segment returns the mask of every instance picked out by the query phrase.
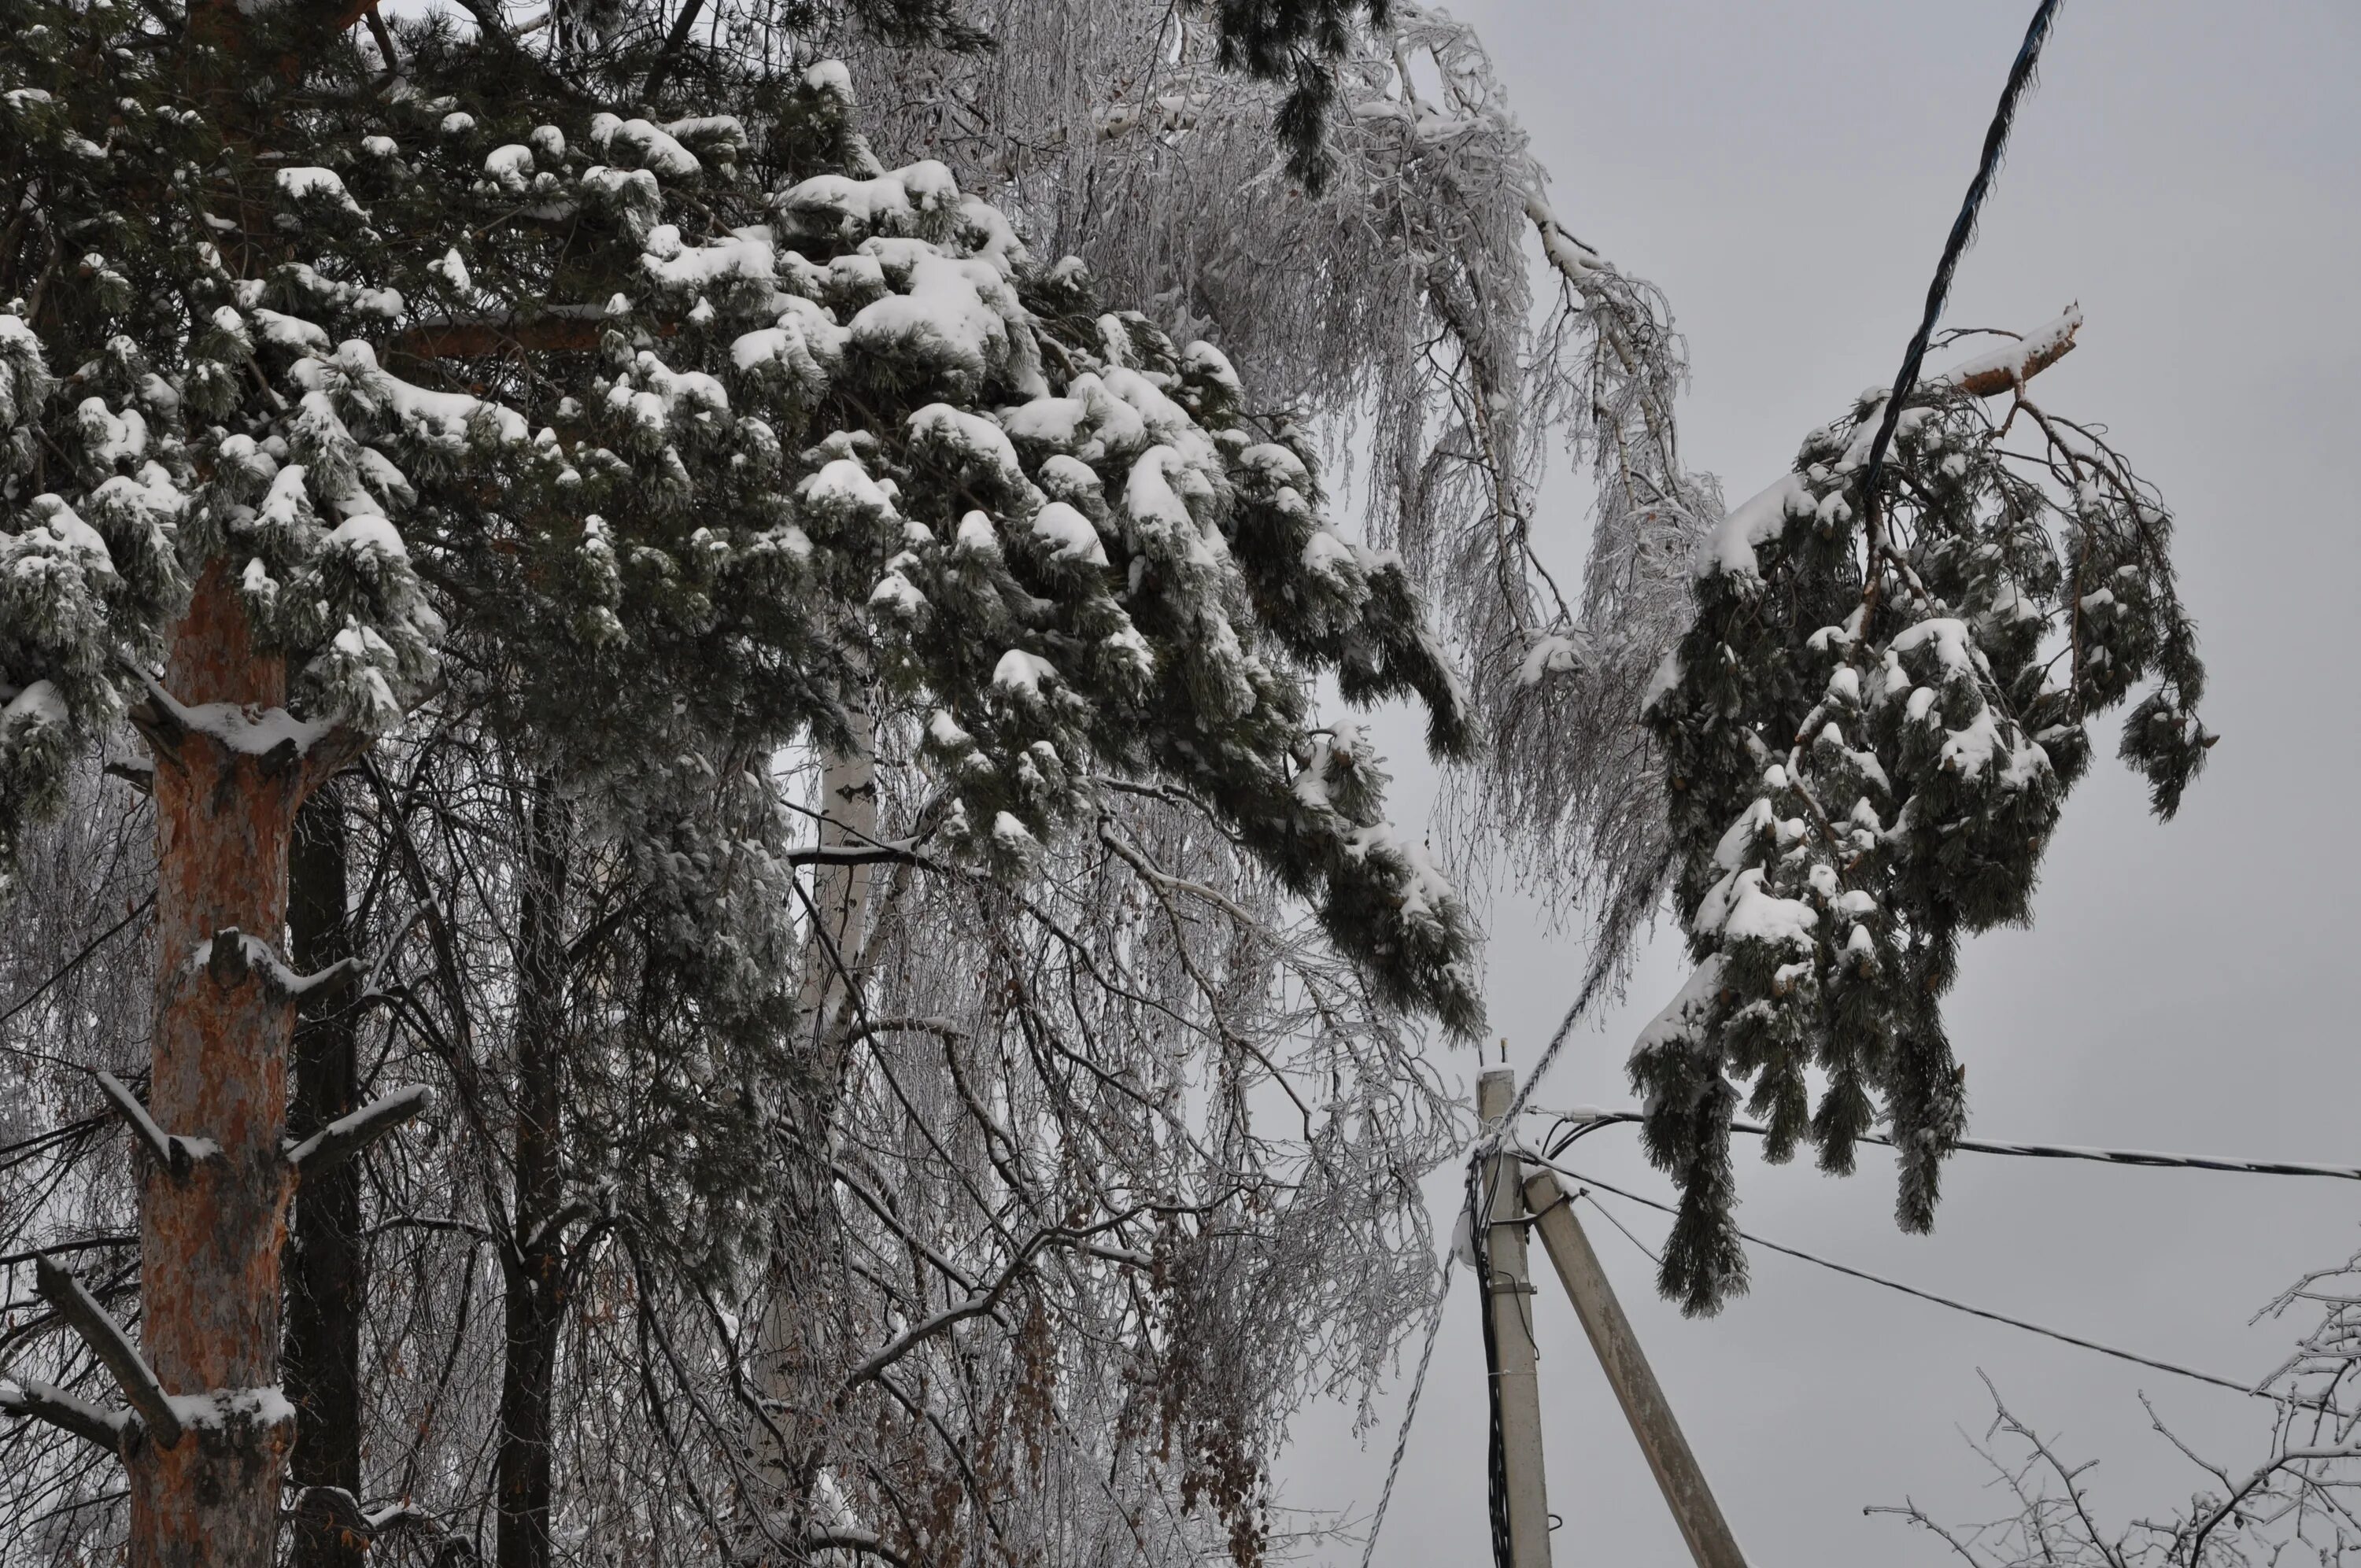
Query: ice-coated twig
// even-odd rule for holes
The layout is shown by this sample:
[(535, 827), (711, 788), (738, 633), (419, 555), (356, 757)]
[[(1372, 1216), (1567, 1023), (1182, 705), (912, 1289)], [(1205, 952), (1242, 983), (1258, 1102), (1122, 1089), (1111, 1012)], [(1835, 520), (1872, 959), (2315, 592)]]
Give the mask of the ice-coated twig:
[(137, 1418), (126, 1410), (109, 1411), (52, 1385), (27, 1378), (0, 1384), (0, 1409), (23, 1419), (38, 1419), (110, 1451), (119, 1451), (121, 1438)]
[(892, 842), (821, 844), (787, 850), (785, 858), (790, 864), (846, 866), (876, 863), (928, 864), (916, 848), (917, 840), (914, 839)]
[(433, 1105), (433, 1091), (426, 1085), (407, 1085), (364, 1105), (287, 1149), (288, 1161), (300, 1174), (312, 1175), (334, 1167)]
[(166, 1134), (126, 1085), (110, 1073), (102, 1070), (94, 1074), (100, 1088), (132, 1130), (135, 1137), (159, 1162), (178, 1176), (185, 1176), (194, 1162), (219, 1155), (219, 1146), (212, 1139)]
[(1013, 1285), (1025, 1276), (1037, 1254), (1051, 1245), (1073, 1247), (1137, 1266), (1151, 1266), (1153, 1260), (1142, 1255), (1088, 1247), (1089, 1238), (1117, 1227), (1137, 1216), (1136, 1209), (1086, 1228), (1051, 1227), (1037, 1232), (1019, 1250), (999, 1277), (988, 1287), (917, 1323), (865, 1360), (842, 1380), (846, 1391), (878, 1376), (917, 1346), (961, 1321), (992, 1312)]
[(37, 1291), (78, 1334), (113, 1377), (159, 1447), (175, 1447), (182, 1433), (182, 1424), (168, 1393), (122, 1329), (71, 1273), (43, 1257), (36, 1261)]
[(873, 1555), (899, 1568), (908, 1561), (887, 1547), (876, 1532), (866, 1529), (839, 1526), (815, 1529), (806, 1535), (803, 1544), (807, 1552), (816, 1552), (828, 1550), (848, 1550), (856, 1553)]

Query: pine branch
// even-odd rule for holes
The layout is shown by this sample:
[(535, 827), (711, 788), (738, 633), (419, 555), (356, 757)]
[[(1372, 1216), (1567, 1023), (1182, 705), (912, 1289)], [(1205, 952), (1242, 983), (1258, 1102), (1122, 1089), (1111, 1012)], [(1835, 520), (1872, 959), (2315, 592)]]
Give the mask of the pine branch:
[(302, 1175), (314, 1175), (335, 1167), (434, 1104), (433, 1091), (426, 1085), (410, 1085), (395, 1091), (357, 1109), (286, 1150), (287, 1162)]
[(606, 328), (602, 320), (588, 316), (552, 314), (528, 322), (511, 319), (456, 321), (416, 326), (400, 333), (388, 345), (388, 356), (429, 361), (450, 358), (476, 358), (538, 353), (588, 353), (600, 347)]
[(789, 864), (846, 866), (876, 863), (902, 863), (928, 867), (934, 863), (909, 848), (914, 839), (899, 843), (883, 842), (868, 844), (825, 844), (788, 850), (784, 858)]
[(136, 1420), (129, 1411), (108, 1411), (59, 1387), (35, 1379), (20, 1379), (0, 1386), (0, 1408), (24, 1419), (39, 1420), (111, 1452), (120, 1452), (121, 1440)]
[(368, 966), (357, 957), (342, 959), (307, 976), (292, 970), (268, 942), (226, 927), (197, 949), (192, 960), (225, 987), (241, 983), (250, 974), (258, 972), (270, 993), (279, 1000), (301, 1003), (332, 998), (357, 982), (366, 973)]
[(161, 1383), (123, 1331), (71, 1274), (43, 1257), (36, 1261), (37, 1290), (82, 1339), (110, 1373), (160, 1448), (175, 1447), (182, 1433), (182, 1423)]
[(685, 48), (691, 30), (702, 11), (703, 0), (686, 0), (644, 81), (641, 98), (651, 104), (656, 103), (665, 79)]
[(2025, 383), (2070, 353), (2082, 318), (2080, 307), (2071, 307), (2056, 320), (2016, 341), (2014, 345), (1953, 367), (1943, 379), (1974, 397), (1990, 397), (2022, 389)]
[(167, 1135), (126, 1086), (112, 1074), (102, 1070), (94, 1074), (100, 1088), (133, 1132), (136, 1140), (177, 1177), (185, 1178), (195, 1162), (219, 1156), (219, 1146), (213, 1139)]

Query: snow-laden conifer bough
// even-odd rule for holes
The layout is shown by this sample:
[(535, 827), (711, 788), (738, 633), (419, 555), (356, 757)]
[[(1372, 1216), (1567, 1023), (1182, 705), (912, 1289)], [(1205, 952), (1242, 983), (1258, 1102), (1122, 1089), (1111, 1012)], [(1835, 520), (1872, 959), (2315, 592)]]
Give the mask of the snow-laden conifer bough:
[[(1295, 186), (1271, 141), (1280, 95), (1218, 70), (1224, 33), (1132, 0), (1012, 9), (984, 52), (846, 34), (847, 70), (755, 10), (563, 8), (529, 47), (486, 9), (472, 42), (431, 21), (329, 48), (320, 17), (207, 7), (194, 30), (127, 8), (0, 1), (0, 123), (24, 153), (0, 258), (0, 852), (45, 907), (84, 865), (61, 848), (100, 817), (89, 747), (123, 716), (148, 734), (162, 854), (157, 1070), (57, 1101), (60, 1123), (107, 1102), (141, 1146), (150, 1291), (135, 1354), (172, 1398), (276, 1384), (279, 1217), (302, 1163), (417, 1106), (399, 1091), (288, 1131), (275, 1063), (309, 994), (279, 947), (296, 800), (346, 763), (361, 1014), (387, 1051), (450, 1105), (374, 1157), (370, 1246), (416, 1280), (406, 1311), (373, 1295), (368, 1331), (418, 1363), (373, 1360), (346, 1478), (309, 1470), (296, 1512), (355, 1541), (490, 1518), (503, 1561), (539, 1565), (574, 1538), (664, 1561), (721, 1538), (743, 1553), (983, 1552), (1257, 1559), (1269, 1543), (1268, 1459), (1307, 1387), (1370, 1387), (1427, 1294), (1417, 1179), (1448, 1146), (1444, 1095), (1402, 1019), (1476, 1024), (1468, 913), (1421, 845), (1387, 826), (1367, 738), (1309, 707), (1323, 674), (1353, 702), (1414, 693), (1455, 774), (1456, 855), (1512, 845), (1553, 893), (1598, 912), (1586, 996), (1611, 985), (1667, 883), (1748, 811), (1760, 762), (1682, 675), (1633, 718), (1674, 642), (1716, 636), (1766, 752), (1816, 623), (1732, 620), (1745, 575), (1687, 571), (1723, 508), (1680, 456), (1672, 404), (1686, 367), (1662, 297), (1574, 237), (1467, 28), (1404, 4), (1331, 51), (1323, 187)], [(1956, 609), (1888, 594), (1861, 648), (1966, 667), (1927, 708), (1981, 736), (1964, 697), (2044, 616), (2071, 653), (2070, 721), (2174, 658), (2160, 510), (2089, 433), (2026, 402), (2011, 425), (2051, 470), (2012, 481), (1972, 401), (2029, 378), (2062, 335), (1911, 410), (1896, 557)], [(128, 1458), (133, 1539), (258, 1563), (289, 1422), (258, 1392), (159, 1448), (131, 1399), (48, 1335), (8, 1398)], [(1767, 598), (1790, 607), (1842, 591), (1841, 461), (1823, 461), (1812, 514), (1741, 530)], [(2078, 762), (2059, 714), (1987, 693), (1989, 757), (1946, 800), (2052, 758), (2045, 806)], [(1554, 441), (1599, 480), (1590, 569), (1562, 592), (1533, 497)], [(1315, 434), (1363, 419), (1373, 438), (1371, 550), (1327, 520)], [(102, 1522), (113, 1485), (46, 1452), (23, 1474)], [(2070, 562), (1976, 518), (2041, 493)], [(1902, 895), (1864, 921), (1908, 963), (1931, 930)], [(1845, 742), (1906, 783), (1924, 762), (1865, 717)], [(1771, 855), (1721, 903), (1817, 897)], [(1525, 245), (1537, 239), (1557, 307), (1532, 332)], [(1748, 1069), (1742, 1007), (1696, 1036)], [(865, 138), (852, 83), (892, 83)], [(1705, 790), (1662, 810), (1665, 761)], [(26, 1018), (55, 1029), (84, 986)]]
[[(1747, 1108), (1766, 1119), (1765, 1155), (1783, 1161), (1808, 1138), (1827, 1171), (1850, 1172), (1856, 1141), (1881, 1118), (1901, 1158), (1896, 1221), (1909, 1232), (1931, 1228), (1942, 1161), (1965, 1128), (1964, 1068), (1954, 1059), (1938, 1005), (1956, 977), (1961, 937), (2029, 917), (2035, 875), (2068, 792), (2089, 764), (2088, 722), (2149, 685), (2124, 723), (2119, 755), (2147, 777), (2156, 815), (2169, 819), (2215, 739), (2196, 716), (2205, 678), (2169, 554), (2171, 514), (2095, 427), (2047, 412), (2026, 383), (2070, 350), (2083, 317), (2078, 306), (2005, 347), (1927, 378), (1919, 370), (2059, 6), (2040, 0), (2011, 67), (1894, 385), (1867, 391), (1849, 416), (1806, 438), (1793, 471), (1731, 512), (1699, 546), (1695, 569), (1697, 618), (1653, 678), (1641, 708), (1664, 751), (1678, 862), (1674, 893), (1697, 970), (1634, 1047), (1630, 1077), (1648, 1099), (1642, 1135), (1652, 1158), (1681, 1182), (1681, 1209), (1660, 1270), (1660, 1288), (1696, 1314), (1745, 1284), (1728, 1148), (1737, 1078), (1752, 1080)], [(1806, 1069), (1827, 1075), (1818, 1105), (1808, 1104)], [(1983, 403), (2005, 392), (2011, 401), (1996, 423)]]
[[(115, 1449), (128, 1473), (134, 1562), (266, 1562), (293, 1411), (278, 1391), (280, 1232), (295, 1182), (423, 1107), (423, 1092), (401, 1089), (305, 1140), (287, 1137), (283, 1054), (308, 991), (265, 936), (287, 927), (287, 848), (298, 806), (436, 690), (445, 644), (507, 662), (532, 750), (637, 851), (667, 861), (715, 759), (808, 740), (842, 751), (873, 689), (925, 712), (915, 741), (935, 784), (926, 853), (1016, 883), (1095, 806), (1094, 776), (1151, 780), (1200, 802), (1391, 1002), (1466, 1031), (1478, 1022), (1465, 909), (1419, 845), (1386, 825), (1366, 742), (1308, 711), (1309, 678), (1329, 674), (1350, 701), (1416, 696), (1446, 752), (1469, 744), (1467, 715), (1400, 560), (1333, 532), (1303, 435), (1253, 422), (1222, 352), (1099, 306), (1079, 268), (1034, 264), (1005, 217), (927, 159), (886, 170), (843, 127), (852, 104), (841, 70), (808, 71), (772, 154), (819, 165), (767, 189), (736, 170), (749, 135), (729, 115), (507, 126), (402, 92), (265, 125), (222, 96), (200, 115), (155, 92), (119, 111), (72, 91), (79, 60), (130, 42), (126, 86), (161, 71), (145, 18), (109, 8), (19, 5), (0, 59), (0, 114), (38, 172), (42, 229), (92, 248), (0, 311), (8, 522), (0, 558), (0, 851), (60, 803), (73, 757), (127, 717), (155, 755), (159, 1015), (146, 1103), (107, 1080), (144, 1149), (139, 1344), (62, 1272), (44, 1269), (42, 1293), (110, 1369), (127, 1413), (19, 1380), (8, 1406)], [(687, 943), (707, 947), (697, 1001), (721, 1022), (767, 1007), (774, 982), (730, 926), (796, 885), (778, 813), (695, 810), (740, 832), (719, 858), (669, 868)], [(554, 1309), (568, 1210), (518, 1228), (515, 1288)], [(478, 391), (451, 390), (441, 363), (473, 354)], [(458, 192), (491, 222), (463, 234), (449, 221)]]
[[(1922, 384), (1899, 423), (1880, 543), (1864, 562), (1856, 480), (1886, 393), (1866, 395), (1850, 416), (1806, 439), (1795, 470), (1729, 514), (1697, 554), (1698, 618), (1647, 696), (1643, 710), (1665, 753), (1680, 864), (1675, 895), (1698, 970), (1638, 1041), (1631, 1077), (1648, 1098), (1647, 1144), (1684, 1184), (1683, 1215), (1666, 1255), (1664, 1288), (1702, 1310), (1744, 1277), (1730, 1220), (1729, 1124), (1739, 1096), (1725, 1072), (1753, 1080), (1747, 1108), (1767, 1121), (1773, 1158), (1809, 1138), (1827, 1169), (1850, 1171), (1854, 1140), (1883, 1115), (1902, 1157), (1898, 1220), (1914, 1231), (1931, 1224), (1940, 1160), (1964, 1128), (1963, 1082), (1938, 1014), (1965, 935), (2028, 917), (2034, 877), (2067, 792), (2089, 764), (2088, 722), (2154, 680), (2124, 725), (2121, 754), (2147, 776), (2158, 814), (2169, 817), (2213, 740), (2194, 714), (2203, 678), (2168, 554), (2171, 515), (2096, 430), (2044, 411), (2024, 379), (2070, 345), (2079, 312), (2023, 339), (2010, 358)], [(1997, 420), (1977, 391), (1998, 369), (2011, 401)], [(1818, 1105), (1806, 1103), (1806, 1069), (1829, 1075)]]

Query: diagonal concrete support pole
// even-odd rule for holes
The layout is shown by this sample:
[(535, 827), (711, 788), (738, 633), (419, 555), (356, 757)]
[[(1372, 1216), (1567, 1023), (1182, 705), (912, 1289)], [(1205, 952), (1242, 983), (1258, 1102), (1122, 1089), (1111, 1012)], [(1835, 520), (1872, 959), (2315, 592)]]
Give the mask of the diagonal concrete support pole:
[(1542, 1239), (1698, 1568), (1745, 1568), (1745, 1562), (1635, 1336), (1555, 1176), (1543, 1169), (1526, 1176), (1521, 1195)]

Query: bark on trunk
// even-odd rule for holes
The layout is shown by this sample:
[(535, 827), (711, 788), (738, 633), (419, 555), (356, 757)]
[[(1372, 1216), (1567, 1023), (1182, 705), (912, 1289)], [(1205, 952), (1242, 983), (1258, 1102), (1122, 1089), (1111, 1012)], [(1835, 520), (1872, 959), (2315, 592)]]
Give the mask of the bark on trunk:
[(561, 1145), (566, 952), (563, 934), (566, 863), (563, 809), (545, 780), (537, 786), (530, 819), (526, 877), (520, 902), (519, 1000), (516, 1043), (513, 1235), (504, 1253), (507, 1340), (501, 1394), (498, 1482), (497, 1568), (547, 1568), (551, 1560), (552, 1417), (558, 1342), (565, 1318), (565, 1257), (558, 1220), (563, 1202)]
[[(831, 1059), (843, 1049), (844, 1020), (853, 1010), (854, 996), (843, 979), (848, 972), (858, 981), (874, 867), (865, 863), (821, 865), (815, 869), (813, 905), (819, 916), (819, 927), (808, 942), (799, 997), (800, 1019)], [(821, 848), (861, 848), (875, 842), (879, 821), (872, 721), (864, 710), (851, 714), (851, 741), (846, 751), (826, 752), (821, 764), (821, 808), (825, 814), (818, 836)]]
[[(360, 1331), (365, 1288), (359, 1236), (361, 1163), (349, 1159), (301, 1182), (294, 1200), (294, 1236), (289, 1260), (285, 1368), (289, 1398), (298, 1416), (291, 1475), (301, 1486), (341, 1489), (357, 1500), (361, 1494)], [(290, 878), (289, 931), (296, 968), (315, 972), (355, 955), (355, 937), (346, 921), (347, 846), (342, 800), (330, 785), (305, 802), (296, 819)], [(294, 1043), (295, 1080), (289, 1133), (301, 1140), (357, 1108), (356, 1031), (351, 1009), (338, 1004), (298, 1024)], [(362, 1568), (368, 1541), (346, 1527), (348, 1510), (305, 1507), (298, 1512), (294, 1568)]]
[[(275, 944), (285, 926), (289, 836), (308, 771), (303, 758), (233, 746), (203, 731), (165, 723), (155, 733), (159, 968), (149, 1112), (170, 1134), (209, 1139), (218, 1149), (181, 1174), (148, 1160), (141, 1180), (142, 1336), (145, 1358), (170, 1395), (213, 1397), (170, 1449), (142, 1441), (127, 1454), (133, 1568), (267, 1568), (272, 1563), (280, 1480), (294, 1423), (277, 1386), (281, 1320), (280, 1260), (292, 1175), (282, 1153), (293, 1004), (271, 981), (270, 965), (248, 963), (247, 938)], [(284, 705), (284, 661), (255, 651), (242, 608), (219, 564), (206, 569), (176, 634), (167, 671), (168, 690), (180, 703), (269, 709)]]
[[(796, 1282), (804, 1260), (796, 1255), (801, 1238), (783, 1236), (772, 1260), (770, 1293), (758, 1329), (752, 1379), (771, 1420), (755, 1433), (765, 1512), (799, 1526), (818, 1459), (810, 1415), (831, 1392), (811, 1386), (808, 1370), (824, 1360), (806, 1340), (810, 1331)], [(835, 1095), (858, 1018), (856, 988), (862, 979), (874, 871), (870, 864), (822, 864), (814, 869), (812, 907), (818, 917), (806, 947), (796, 1023), (815, 1052), (815, 1081), (828, 1100), (812, 1107), (807, 1146), (823, 1150)], [(879, 823), (873, 721), (865, 709), (854, 711), (849, 748), (823, 754), (818, 841), (824, 847), (862, 847), (875, 842)], [(816, 1169), (813, 1191), (786, 1205), (795, 1214), (809, 1218), (827, 1199), (828, 1175)]]
[[(140, 716), (155, 757), (157, 991), (148, 1112), (171, 1135), (208, 1141), (210, 1151), (182, 1168), (146, 1159), (140, 1178), (141, 1354), (165, 1390), (181, 1400), (182, 1435), (168, 1449), (148, 1435), (126, 1441), (130, 1568), (273, 1568), (280, 1494), (297, 1420), (280, 1384), (283, 1319), (282, 1263), (295, 1173), (284, 1155), (294, 1001), (282, 983), (291, 826), (306, 795), (336, 763), (344, 736), (305, 751), (245, 721), (285, 708), (285, 658), (258, 648), (228, 568), (219, 558), (205, 565), (171, 641), (163, 689), (183, 708), (222, 704), (193, 729), (159, 702)], [(251, 140), (240, 79), (256, 67), (241, 7), (228, 0), (207, 0), (189, 10), (190, 62), (188, 85), (233, 140)]]

